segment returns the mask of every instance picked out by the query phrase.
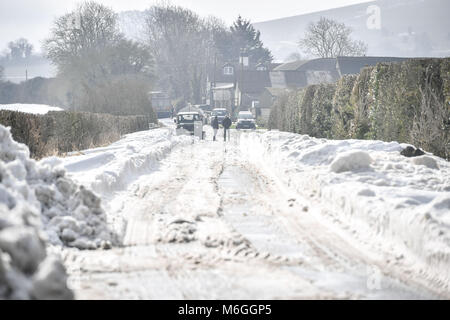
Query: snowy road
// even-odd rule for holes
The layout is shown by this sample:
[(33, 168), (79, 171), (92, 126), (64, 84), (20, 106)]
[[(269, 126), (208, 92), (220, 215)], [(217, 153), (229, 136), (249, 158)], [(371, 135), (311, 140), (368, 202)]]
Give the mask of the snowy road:
[[(135, 174), (126, 173), (125, 183), (120, 177), (106, 187), (103, 178), (102, 183), (92, 181), (93, 172), (98, 172), (98, 159), (108, 159), (108, 153), (91, 151), (95, 155), (65, 160), (74, 178), (91, 185), (100, 194), (110, 221), (118, 232), (123, 232), (123, 246), (109, 250), (82, 251), (74, 249), (64, 249), (61, 253), (70, 276), (70, 284), (79, 299), (289, 299), (343, 298), (347, 299), (450, 298), (446, 277), (439, 278), (412, 255), (404, 251), (400, 254), (394, 244), (372, 238), (359, 237), (342, 222), (327, 218), (327, 211), (336, 210), (323, 203), (313, 190), (299, 191), (284, 180), (271, 165), (262, 166), (251, 160), (242, 148), (241, 139), (246, 133), (233, 132), (231, 142), (196, 141), (192, 143), (186, 138), (169, 148), (155, 161), (138, 170), (134, 162)], [(77, 164), (84, 163), (82, 172)]]

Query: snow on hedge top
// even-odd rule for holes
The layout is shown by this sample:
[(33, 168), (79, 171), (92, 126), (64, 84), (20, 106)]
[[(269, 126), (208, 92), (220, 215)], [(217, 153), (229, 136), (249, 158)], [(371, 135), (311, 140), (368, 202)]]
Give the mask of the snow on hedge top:
[(35, 114), (45, 114), (52, 111), (65, 111), (62, 108), (45, 105), (39, 104), (0, 104), (0, 110), (16, 111), (21, 112)]

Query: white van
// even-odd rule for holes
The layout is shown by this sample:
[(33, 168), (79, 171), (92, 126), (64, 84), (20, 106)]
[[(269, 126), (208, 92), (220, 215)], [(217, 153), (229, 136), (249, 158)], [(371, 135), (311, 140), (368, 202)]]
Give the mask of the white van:
[(250, 129), (255, 130), (256, 128), (256, 122), (254, 117), (252, 113), (248, 111), (243, 111), (239, 112), (237, 121), (236, 125), (236, 129)]

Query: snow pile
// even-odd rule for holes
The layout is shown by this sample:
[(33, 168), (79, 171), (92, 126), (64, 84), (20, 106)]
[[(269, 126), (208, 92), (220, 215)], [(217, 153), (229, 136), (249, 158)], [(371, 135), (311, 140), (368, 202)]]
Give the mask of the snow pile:
[(125, 136), (120, 140), (104, 148), (98, 148), (82, 151), (81, 155), (69, 157), (62, 160), (65, 167), (73, 179), (101, 194), (108, 194), (111, 192), (125, 189), (127, 185), (142, 174), (149, 173), (157, 168), (161, 160), (167, 156), (175, 146), (182, 144), (186, 145), (192, 143), (193, 138), (189, 136), (176, 136), (175, 131), (171, 128), (161, 128), (152, 130), (133, 133)]
[(0, 125), (0, 299), (69, 299), (73, 298), (72, 292), (68, 289), (66, 283), (67, 277), (64, 267), (59, 260), (47, 255), (46, 248), (46, 235), (42, 232), (41, 210), (39, 202), (34, 195), (33, 190), (27, 179), (39, 180), (39, 166), (28, 158), (28, 149), (23, 145), (19, 145), (12, 140), (9, 130)]
[(372, 160), (370, 156), (367, 152), (361, 151), (352, 151), (348, 152), (345, 152), (337, 156), (330, 166), (330, 170), (333, 172), (338, 173), (349, 171), (363, 170), (370, 168), (370, 163), (371, 165)]
[(435, 169), (439, 170), (439, 166), (437, 161), (433, 158), (428, 156), (422, 156), (414, 158), (413, 158), (412, 162), (417, 165), (423, 165), (431, 169)]
[(270, 165), (284, 181), (298, 192), (311, 197), (317, 196), (321, 204), (328, 206), (325, 214), (331, 216), (331, 221), (341, 221), (365, 236), (370, 236), (374, 239), (390, 239), (399, 247), (414, 253), (416, 257), (445, 277), (450, 280), (450, 163), (438, 157), (428, 154), (414, 158), (406, 158), (399, 153), (408, 145), (392, 142), (353, 140), (336, 141), (312, 138), (308, 136), (275, 131), (261, 133), (249, 133), (241, 136), (241, 149), (258, 165)]
[(0, 110), (16, 111), (21, 112), (35, 114), (45, 114), (51, 111), (64, 111), (62, 108), (39, 104), (0, 104)]
[[(6, 209), (11, 210), (25, 206), (25, 211), (33, 211), (36, 218), (40, 219), (51, 243), (57, 245), (64, 245), (81, 249), (94, 249), (102, 247), (107, 248), (117, 241), (114, 234), (107, 228), (106, 215), (100, 204), (100, 199), (90, 191), (83, 187), (75, 184), (70, 178), (66, 177), (65, 171), (57, 158), (51, 158), (38, 162), (29, 158), (29, 150), (25, 145), (16, 143), (12, 138), (8, 129), (0, 125), (0, 155), (1, 165), (0, 178), (1, 182), (0, 189), (0, 201)], [(8, 218), (4, 223), (8, 223), (9, 219), (15, 214), (7, 213)]]

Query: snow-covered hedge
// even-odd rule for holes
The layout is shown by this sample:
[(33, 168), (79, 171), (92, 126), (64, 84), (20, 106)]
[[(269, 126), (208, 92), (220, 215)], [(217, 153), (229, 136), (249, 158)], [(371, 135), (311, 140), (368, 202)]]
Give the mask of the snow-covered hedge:
[(286, 97), (279, 98), (272, 108), (269, 123), (270, 127), (290, 132), (305, 134), (319, 138), (340, 139), (344, 138), (369, 139), (410, 143), (446, 159), (450, 159), (450, 107), (450, 57), (441, 59), (414, 59), (398, 63), (380, 63), (376, 66), (364, 68), (359, 75), (345, 76), (335, 84), (326, 84), (314, 85), (292, 92)]
[(0, 124), (6, 126), (11, 127), (12, 134), (15, 140), (28, 146), (32, 157), (37, 159), (58, 154), (101, 146), (119, 140), (122, 135), (143, 130), (148, 130), (150, 121), (155, 123), (156, 119), (146, 116), (118, 116), (107, 114), (62, 111), (54, 112), (50, 112), (44, 115), (40, 115), (6, 110), (0, 110)]

